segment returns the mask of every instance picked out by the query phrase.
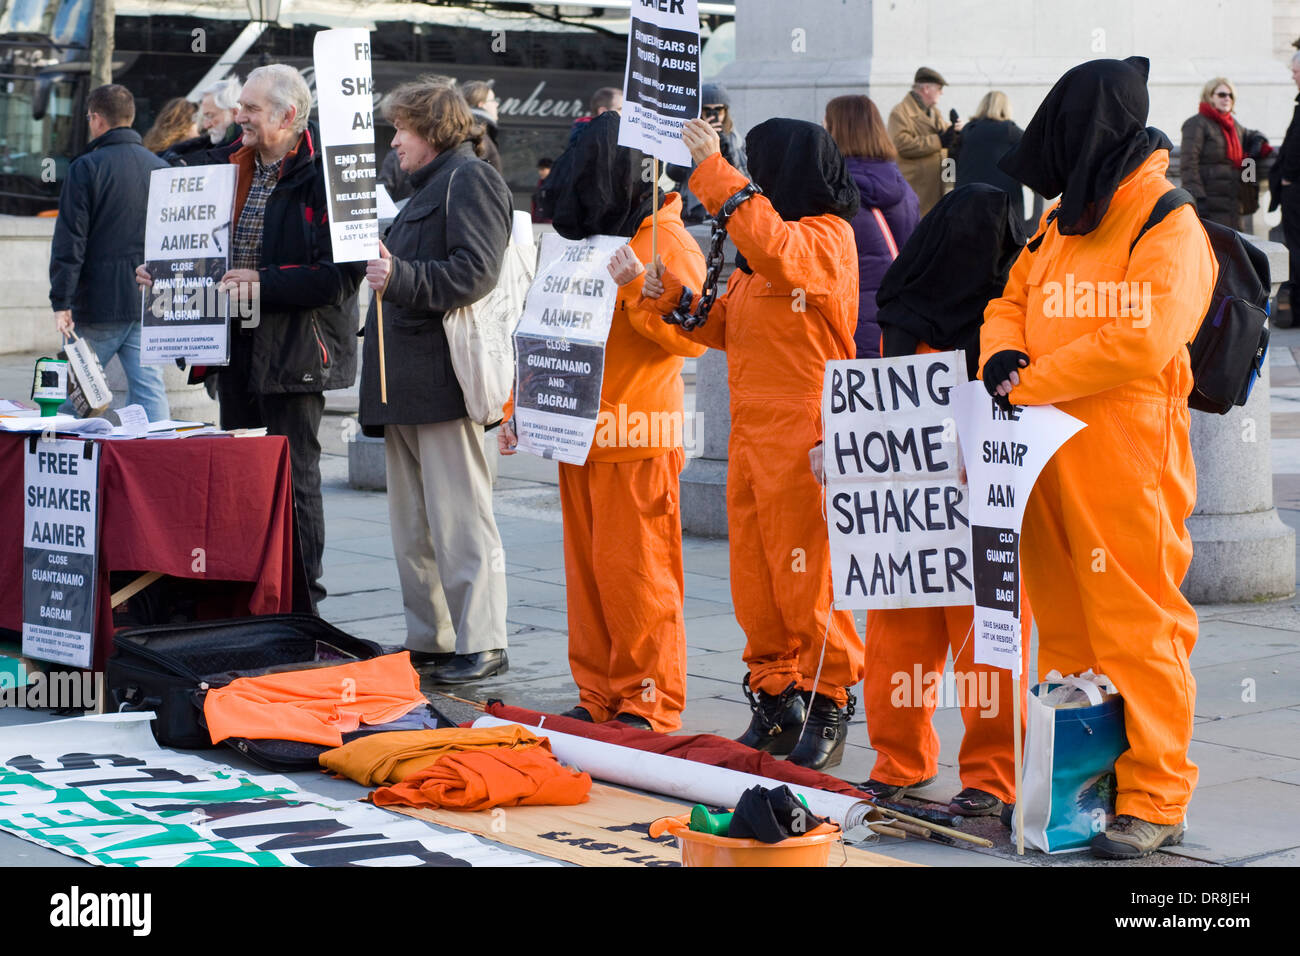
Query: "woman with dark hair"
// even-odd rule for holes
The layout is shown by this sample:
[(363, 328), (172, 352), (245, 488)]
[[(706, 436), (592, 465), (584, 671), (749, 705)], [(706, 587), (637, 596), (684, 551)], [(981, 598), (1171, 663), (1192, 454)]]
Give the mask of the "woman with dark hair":
[[(697, 286), (705, 275), (703, 255), (680, 221), (681, 199), (675, 192), (662, 195), (658, 210), (653, 207), (653, 184), (643, 177), (644, 154), (618, 145), (619, 113), (610, 110), (593, 119), (574, 147), (574, 174), (557, 197), (553, 222), (560, 235), (573, 241), (603, 234), (628, 237), (607, 267), (619, 290), (605, 351), (601, 398), (594, 440), (584, 465), (558, 464), (563, 523), (570, 667), (581, 701), (563, 716), (594, 722), (614, 721), (667, 733), (679, 728), (686, 699), (686, 638), (683, 609), (684, 579), (678, 478), (684, 462), (681, 424), (684, 411), (683, 357), (703, 355), (706, 346), (676, 336), (640, 298), (646, 265), (651, 262), (652, 224), (657, 224), (659, 258), (676, 273)], [(515, 432), (508, 421), (497, 438), (501, 454), (514, 454)], [(665, 428), (638, 429), (636, 422), (664, 422)]]
[(143, 137), (143, 146), (160, 156), (174, 145), (197, 136), (197, 110), (194, 104), (182, 97), (178, 97), (167, 101), (159, 112), (153, 125)]
[(1234, 85), (1225, 77), (1215, 77), (1203, 87), (1198, 113), (1183, 123), (1181, 136), (1180, 177), (1182, 186), (1195, 198), (1198, 213), (1201, 217), (1236, 230), (1241, 228), (1243, 214), (1253, 214), (1259, 207), (1259, 189), (1257, 177), (1245, 173), (1258, 161), (1273, 151), (1262, 133), (1241, 126), (1235, 119), (1236, 94)]
[[(690, 186), (712, 215), (722, 218), (739, 254), (725, 293), (694, 331), (678, 326), (681, 336), (727, 352), (731, 408), (727, 497), (732, 596), (737, 618), (746, 635), (744, 690), (751, 703), (752, 722), (740, 741), (818, 770), (839, 764), (854, 703), (849, 689), (862, 678), (862, 650), (851, 612), (832, 610), (830, 550), (819, 485), (809, 470), (806, 452), (821, 436), (821, 398), (826, 361), (855, 357), (858, 265), (851, 222), (859, 207), (860, 195), (830, 134), (819, 126), (798, 120), (770, 119), (751, 130), (745, 140), (753, 182), (723, 158), (716, 129), (697, 118), (684, 124), (682, 138), (697, 166)], [(698, 323), (700, 298), (671, 271), (651, 268), (643, 290), (647, 305), (673, 322)]]
[(469, 419), (442, 325), (445, 312), (481, 300), (495, 286), (511, 231), (511, 193), (499, 174), (473, 152), (476, 126), (461, 93), (444, 80), (428, 77), (396, 87), (382, 102), (383, 114), (397, 129), (391, 143), (403, 171), (409, 173), (413, 194), (389, 229), (378, 259), (367, 263), (366, 280), (384, 304), (387, 398), (381, 397), (376, 312), (373, 300), (366, 320), (359, 417), (366, 435), (384, 435), (390, 521), (407, 625), (406, 645), (416, 666), (433, 666), (432, 679), (441, 684), (467, 683), (506, 671), (505, 579), (501, 566), (501, 542), (493, 514), (491, 479), (483, 444), (483, 427)]
[[(878, 754), (869, 780), (858, 788), (878, 799), (895, 800), (932, 782), (938, 772), (939, 740), (932, 726), (934, 695), (908, 694), (898, 703), (896, 674), (941, 674), (951, 650), (956, 687), (965, 689), (960, 705), (965, 731), (957, 763), (963, 790), (952, 799), (950, 811), (967, 816), (996, 814), (1015, 799), (1011, 682), (999, 668), (974, 663), (973, 607), (961, 606), (869, 610), (867, 616), (863, 698), (870, 743)], [(967, 378), (974, 378), (978, 366), (980, 331), (987, 302), (1000, 296), (1008, 274), (1026, 241), (1021, 217), (1008, 193), (988, 184), (971, 184), (945, 195), (922, 221), (887, 274), (877, 297), (885, 357), (963, 349), (965, 353)], [(1022, 596), (1023, 633), (1030, 633), (1033, 618)], [(1029, 640), (1022, 641), (1025, 668), (1028, 664)]]
[(852, 222), (859, 263), (858, 319), (854, 337), (858, 358), (880, 357), (880, 330), (876, 322), (876, 293), (886, 272), (915, 228), (919, 217), (919, 204), (915, 193), (897, 167), (897, 153), (876, 105), (865, 95), (846, 95), (833, 98), (826, 106), (824, 125), (844, 157), (846, 166), (859, 191), (861, 205)]

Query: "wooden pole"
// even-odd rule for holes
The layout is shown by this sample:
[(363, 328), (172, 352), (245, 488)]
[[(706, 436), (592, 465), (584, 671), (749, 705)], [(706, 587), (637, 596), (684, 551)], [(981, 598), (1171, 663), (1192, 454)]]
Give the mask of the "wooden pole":
[(652, 207), (652, 250), (651, 263), (658, 263), (657, 242), (657, 214), (659, 206), (659, 193), (658, 189), (659, 179), (659, 160), (655, 155), (652, 165), (653, 181), (652, 188), (653, 192)]
[(377, 324), (381, 401), (382, 405), (387, 403), (385, 354), (384, 339), (384, 326), (382, 310), (382, 293), (377, 291), (375, 295), (377, 320)]
[[(1024, 856), (1023, 781), (1020, 679), (1018, 672), (1012, 677), (1013, 691), (1013, 716), (1015, 795), (1015, 822), (1017, 854)], [(1021, 667), (1021, 661), (1017, 659), (1017, 668)], [(1025, 639), (1022, 633), (1021, 640)]]

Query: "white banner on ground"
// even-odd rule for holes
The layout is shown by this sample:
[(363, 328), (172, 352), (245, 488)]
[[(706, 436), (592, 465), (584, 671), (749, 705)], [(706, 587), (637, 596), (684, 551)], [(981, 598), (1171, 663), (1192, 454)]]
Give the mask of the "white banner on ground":
[(577, 465), (584, 464), (594, 438), (603, 382), (606, 341), (610, 331), (618, 287), (606, 268), (611, 255), (628, 241), (618, 236), (595, 236), (579, 241), (566, 240), (554, 232), (543, 235), (536, 276), (528, 291), (524, 313), (514, 333), (516, 361), (515, 418), (520, 450), (542, 457)]
[(374, 91), (369, 30), (358, 28), (319, 31), (315, 36), (313, 50), (319, 121), (326, 178), (333, 258), (336, 263), (379, 259), (379, 225), (376, 194), (377, 170), (373, 122)]
[(22, 653), (29, 657), (88, 669), (92, 665), (96, 584), (99, 444), (82, 440), (41, 440), (33, 436), (25, 440), (22, 618)]
[(191, 755), (160, 749), (148, 728), (152, 713), (114, 714), (0, 728), (0, 830), (97, 865), (131, 867), (213, 866), (237, 867), (396, 866), (546, 866), (555, 864), (482, 842), (469, 834), (444, 832), (364, 803), (305, 792), (284, 776), (251, 774)]
[(654, 155), (666, 162), (691, 167), (692, 161), (689, 152), (681, 140), (681, 129), (685, 121), (700, 116), (700, 47), (699, 20), (696, 0), (632, 0), (624, 91), (624, 106), (621, 116), (618, 143)]
[(1083, 422), (1051, 406), (1016, 407), (1009, 413), (999, 408), (980, 381), (964, 384), (955, 395), (955, 415), (970, 491), (969, 511), (974, 587), (974, 662), (1009, 669), (1014, 677), (1020, 677), (1021, 651), (1019, 540), (1026, 505), (1039, 473), (1059, 448), (1084, 426)]
[(826, 507), (836, 607), (872, 609), (971, 604), (970, 549), (965, 485), (960, 482), (960, 465), (951, 400), (952, 391), (964, 378), (965, 361), (960, 351), (891, 358), (832, 361), (826, 367), (823, 400)]
[(179, 358), (201, 365), (226, 365), (229, 359), (230, 296), (217, 290), (221, 277), (229, 268), (231, 229), (237, 170), (233, 164), (156, 169), (151, 173), (144, 250), (146, 265), (154, 283), (142, 295), (141, 363), (160, 364)]

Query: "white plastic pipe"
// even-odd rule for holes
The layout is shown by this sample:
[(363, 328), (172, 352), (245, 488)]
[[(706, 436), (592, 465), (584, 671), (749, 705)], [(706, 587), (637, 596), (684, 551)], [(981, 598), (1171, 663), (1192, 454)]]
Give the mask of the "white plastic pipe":
[[(549, 738), (552, 751), (561, 762), (576, 766), (596, 779), (711, 807), (734, 808), (743, 792), (755, 786), (778, 787), (785, 782), (698, 762), (557, 732), (538, 726), (531, 726), (484, 715), (473, 723), (473, 727), (491, 727), (517, 724), (538, 735)], [(834, 820), (846, 831), (866, 821), (871, 805), (864, 800), (791, 783), (786, 785), (795, 793), (803, 796), (813, 814)]]

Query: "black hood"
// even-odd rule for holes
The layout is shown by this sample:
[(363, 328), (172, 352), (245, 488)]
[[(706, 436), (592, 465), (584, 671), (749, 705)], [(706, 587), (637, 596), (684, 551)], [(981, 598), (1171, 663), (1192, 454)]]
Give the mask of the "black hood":
[(1082, 235), (1091, 232), (1100, 223), (1120, 182), (1142, 164), (1156, 148), (1171, 148), (1162, 131), (1146, 128), (1149, 106), (1147, 83), (1150, 62), (1141, 56), (1123, 60), (1105, 59), (1083, 63), (1064, 74), (1044, 99), (1017, 145), (998, 162), (999, 168), (1044, 197), (1062, 196), (1056, 217), (1062, 235)]
[(986, 304), (1002, 294), (1010, 270), (1026, 241), (1023, 223), (1006, 191), (986, 184), (969, 184), (947, 194), (923, 217), (886, 273), (876, 297), (879, 309), (877, 320), (889, 342), (889, 328), (897, 328), (939, 350), (964, 348), (971, 379), (978, 362), (980, 329)]
[(792, 221), (812, 216), (833, 214), (851, 222), (860, 205), (859, 192), (833, 139), (821, 126), (801, 120), (774, 118), (761, 123), (750, 130), (745, 140), (749, 173), (754, 183), (760, 187), (783, 220)]
[(571, 148), (576, 153), (567, 181), (561, 184), (556, 200), (553, 221), (556, 231), (567, 239), (575, 240), (597, 235), (633, 236), (644, 219), (651, 214), (653, 183), (643, 176), (650, 159), (638, 150), (617, 145), (620, 118), (618, 112), (608, 111), (594, 118)]

